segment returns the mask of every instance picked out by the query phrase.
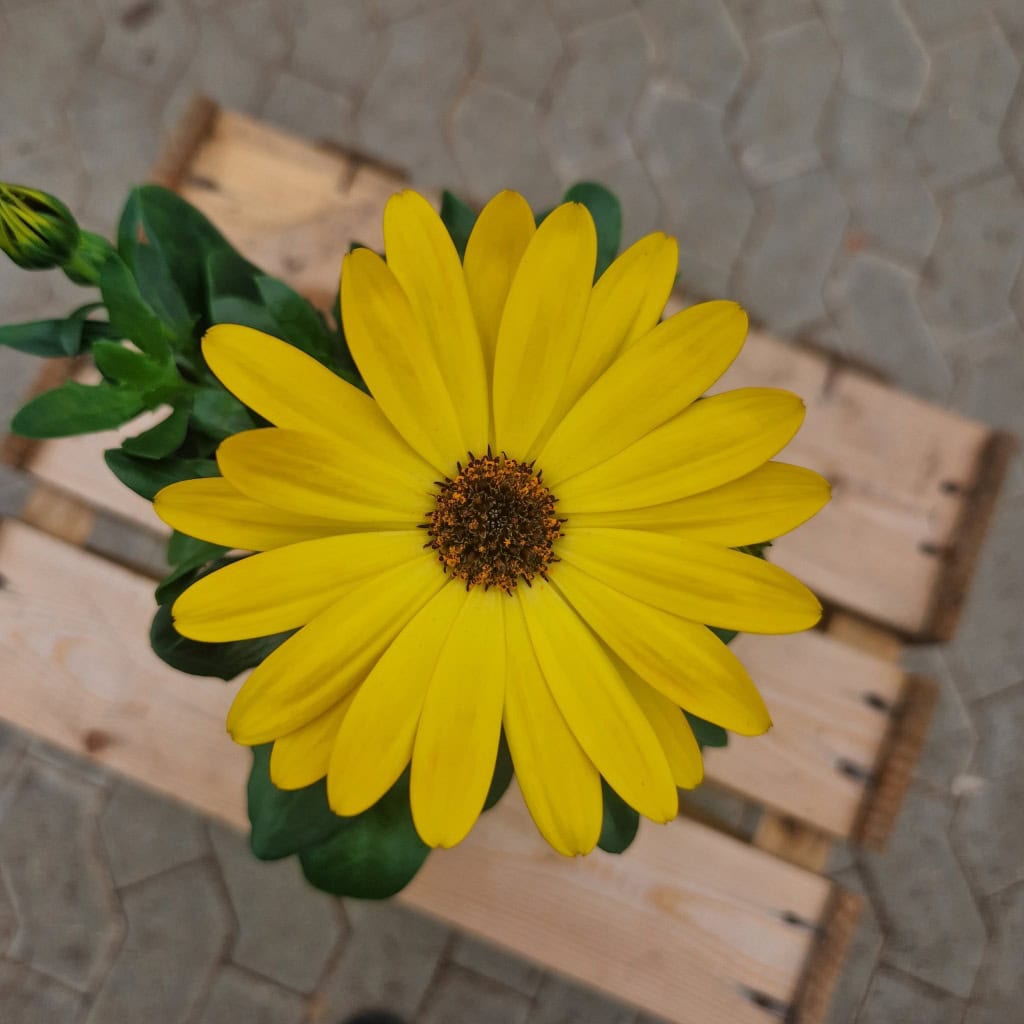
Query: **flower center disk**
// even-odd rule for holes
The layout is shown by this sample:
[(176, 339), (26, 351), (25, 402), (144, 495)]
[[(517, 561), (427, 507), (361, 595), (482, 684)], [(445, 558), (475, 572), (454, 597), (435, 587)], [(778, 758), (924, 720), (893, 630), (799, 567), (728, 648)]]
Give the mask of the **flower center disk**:
[(555, 514), (556, 499), (532, 466), (503, 454), (471, 455), (467, 465), (458, 464), (458, 475), (438, 482), (440, 489), (424, 526), (431, 540), (425, 546), (434, 549), (446, 574), (466, 581), (467, 589), (477, 585), (497, 587), (510, 594), (522, 579), (529, 585), (536, 576), (547, 579), (546, 568), (558, 560), (553, 551), (554, 542), (561, 536), (564, 521)]

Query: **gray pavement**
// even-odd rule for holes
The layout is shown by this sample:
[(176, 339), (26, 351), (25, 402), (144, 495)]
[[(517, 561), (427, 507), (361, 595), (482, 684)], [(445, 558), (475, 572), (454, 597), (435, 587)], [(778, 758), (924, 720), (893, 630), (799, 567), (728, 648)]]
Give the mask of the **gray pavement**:
[[(70, 202), (88, 228), (108, 231), (128, 185), (144, 176), (162, 136), (195, 89), (303, 134), (353, 146), (410, 169), (415, 181), (480, 196), (509, 185), (543, 206), (580, 175), (604, 181), (623, 195), (629, 237), (660, 226), (682, 239), (682, 280), (697, 294), (733, 297), (779, 334), (805, 336), (879, 369), (903, 388), (1024, 435), (1024, 4), (1019, 0), (384, 0), (0, 0), (0, 176), (49, 187)], [(335, 903), (304, 888), (292, 863), (258, 867), (235, 835), (5, 727), (0, 732), (0, 1015), (6, 1024), (92, 1024), (334, 1021), (366, 1004), (388, 1004), (424, 1024), (636, 1024), (635, 1015), (397, 908)], [(912, 663), (941, 681), (942, 702), (916, 782), (886, 853), (837, 852), (835, 877), (866, 894), (869, 906), (834, 1001), (831, 1024), (1012, 1024), (1024, 1015), (1024, 641), (1024, 474), (1018, 461), (983, 558), (959, 637), (947, 648), (914, 651)], [(56, 275), (17, 273), (0, 263), (0, 321), (47, 315), (71, 305), (75, 292)], [(34, 372), (35, 362), (4, 351), (0, 365), (0, 412), (6, 420)]]

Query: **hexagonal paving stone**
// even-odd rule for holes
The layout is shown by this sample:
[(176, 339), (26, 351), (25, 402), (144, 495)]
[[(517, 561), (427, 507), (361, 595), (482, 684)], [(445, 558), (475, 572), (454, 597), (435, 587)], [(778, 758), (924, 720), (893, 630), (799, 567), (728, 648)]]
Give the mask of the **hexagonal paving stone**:
[(96, 0), (104, 20), (104, 38), (100, 57), (105, 65), (123, 75), (142, 82), (163, 84), (182, 70), (195, 43), (198, 28), (186, 4), (150, 0)]
[(342, 146), (354, 138), (354, 102), (348, 95), (326, 88), (286, 71), (277, 76), (263, 109), (263, 116), (283, 129), (310, 139), (331, 142)]
[(1007, 175), (960, 189), (950, 198), (945, 218), (922, 284), (922, 308), (933, 323), (964, 331), (972, 331), (1000, 323), (1012, 315), (1010, 295), (1024, 252), (1024, 194), (1011, 176)]
[(826, 1024), (853, 1024), (875, 971), (883, 942), (883, 936), (879, 923), (856, 868), (851, 866), (839, 871), (829, 871), (830, 877), (845, 889), (860, 894), (864, 900), (856, 931), (845, 953), (841, 972), (834, 988)]
[(533, 104), (519, 96), (498, 89), (484, 82), (474, 81), (457, 103), (452, 116), (454, 151), (472, 196), (482, 202), (506, 187), (522, 192), (537, 210), (556, 202), (562, 191), (550, 160), (536, 132), (537, 112)]
[(64, 987), (52, 979), (36, 973), (21, 965), (0, 961), (0, 999), (2, 1003), (4, 1024), (77, 1024), (81, 1021), (85, 1006), (85, 999), (82, 995)]
[(838, 56), (823, 25), (814, 20), (768, 36), (753, 46), (750, 53), (755, 75), (744, 93), (732, 131), (743, 168), (758, 182), (772, 182), (804, 171), (820, 162), (815, 139), (818, 122), (839, 67)]
[(210, 826), (210, 835), (226, 884), (238, 926), (231, 954), (233, 962), (297, 991), (310, 992), (318, 984), (330, 958), (343, 939), (345, 930), (338, 900), (312, 888), (305, 880), (296, 857), (272, 863), (261, 862), (253, 855), (245, 838), (235, 831), (216, 824)]
[[(296, 73), (335, 91), (364, 91), (380, 67), (387, 47), (386, 31), (376, 21), (371, 0), (350, 0), (342, 4), (326, 4), (318, 0), (298, 0), (295, 12), (295, 44), (290, 59), (291, 66)], [(436, 41), (426, 36), (423, 43), (426, 48)]]
[[(961, 797), (954, 820), (952, 835), (954, 846), (979, 892), (990, 895), (1015, 883), (1024, 881), (1024, 819), (1019, 812), (1024, 803), (1024, 772), (1020, 771), (1019, 760), (1011, 771), (990, 779), (978, 779)], [(987, 740), (983, 736), (980, 745), (983, 749)]]
[(521, 994), (474, 973), (449, 965), (432, 987), (417, 1018), (418, 1024), (474, 1024), (483, 1020), (490, 1024), (525, 1024), (530, 1010), (530, 1000)]
[(984, 20), (984, 12), (979, 9), (979, 4), (965, 3), (961, 0), (902, 0), (902, 3), (915, 27), (922, 36), (929, 40), (952, 36), (956, 33), (960, 33)]
[(695, 99), (721, 107), (727, 102), (741, 79), (746, 63), (746, 53), (742, 39), (726, 9), (721, 3), (704, 0), (644, 0), (640, 6), (641, 15), (654, 41), (659, 78), (685, 91)]
[(975, 996), (964, 1019), (964, 1024), (1007, 1024), (1019, 1013), (1024, 997), (1024, 974), (1021, 970), (1021, 952), (1024, 948), (1024, 885), (1019, 885), (992, 898), (987, 905), (990, 917), (998, 923), (979, 975)]
[(715, 296), (725, 294), (728, 279), (753, 215), (753, 201), (737, 165), (723, 138), (719, 115), (705, 105), (656, 88), (646, 97), (638, 114), (636, 135), (639, 153), (661, 199), (664, 223), (657, 226), (678, 235), (680, 242), (680, 272), (682, 285), (696, 295)]
[(1019, 542), (1024, 533), (1024, 496), (1006, 496), (1001, 502), (978, 561), (958, 632), (947, 648), (947, 654), (963, 694), (969, 699), (987, 696), (1014, 684), (1024, 678), (1024, 647), (1021, 643), (1020, 610), (1024, 605), (1024, 550)]
[(910, 115), (888, 109), (870, 100), (851, 95), (843, 89), (838, 89), (826, 107), (819, 138), (825, 160), (838, 176), (851, 211), (851, 231), (862, 233), (865, 242), (914, 263), (922, 263), (931, 250), (940, 226), (939, 211), (918, 170), (905, 138)]
[(884, 970), (875, 975), (860, 1012), (856, 1018), (857, 1024), (893, 1024), (904, 1021), (925, 1024), (959, 1024), (963, 1013), (963, 1000), (929, 991), (911, 979), (894, 972)]
[(560, 27), (567, 31), (600, 21), (612, 18), (622, 13), (623, 5), (622, 0), (545, 0)]
[(635, 1011), (615, 1003), (590, 989), (582, 988), (558, 976), (548, 975), (544, 980), (537, 995), (529, 1017), (529, 1024), (633, 1024), (636, 1018)]
[(535, 996), (544, 978), (544, 973), (541, 968), (489, 943), (474, 938), (468, 935), (457, 935), (449, 953), (450, 960), (462, 967), (489, 978), (530, 997)]
[(755, 40), (766, 34), (788, 28), (803, 21), (816, 20), (819, 14), (813, 0), (722, 0), (744, 37), (749, 41)]
[[(553, 85), (552, 102), (542, 129), (550, 150), (576, 166), (606, 162), (621, 152), (630, 115), (643, 90), (652, 56), (649, 44), (638, 15), (631, 13), (579, 29), (568, 37), (566, 62)], [(609, 74), (609, 68), (615, 68), (615, 75)]]
[[(394, 164), (409, 169), (419, 184), (459, 187), (460, 175), (446, 140), (445, 128), (448, 109), (465, 77), (469, 42), (469, 25), (454, 8), (440, 8), (402, 20), (387, 27), (385, 56), (377, 62), (373, 75), (367, 75), (368, 86), (357, 116), (357, 136), (360, 147)], [(434, 58), (437, 52), (445, 55), (443, 62)]]
[(963, 871), (950, 845), (949, 834), (952, 812), (947, 803), (914, 784), (909, 791), (884, 854), (862, 852), (862, 864), (870, 882), (870, 892), (882, 901), (877, 910), (886, 930), (885, 961), (900, 970), (963, 998), (970, 994), (986, 943), (986, 932)]
[(102, 788), (83, 775), (27, 755), (21, 762), (7, 794), (0, 837), (0, 860), (16, 906), (18, 927), (9, 955), (81, 991), (88, 991), (104, 971), (122, 929), (109, 874), (98, 853), (97, 817), (105, 795)]
[(531, 100), (537, 100), (546, 89), (562, 51), (561, 33), (541, 0), (521, 0), (517, 4), (483, 3), (471, 7), (478, 27), (480, 54), (476, 75), (489, 84)]
[(224, 952), (230, 932), (230, 916), (210, 863), (193, 862), (142, 882), (124, 891), (121, 898), (128, 929), (110, 972), (98, 989), (86, 1024), (108, 1024), (115, 1021), (159, 1021), (163, 1024), (182, 1024), (192, 1018), (207, 992), (216, 964)]
[(823, 0), (822, 7), (835, 37), (842, 42), (842, 79), (852, 93), (873, 99), (888, 106), (907, 111), (914, 110), (924, 88), (928, 67), (926, 52), (898, 0), (860, 0), (853, 4), (838, 0)]
[(301, 1024), (309, 1019), (306, 1014), (306, 1001), (299, 996), (230, 965), (224, 965), (220, 969), (213, 984), (209, 999), (197, 1024)]
[(411, 1018), (415, 1015), (434, 976), (449, 942), (451, 933), (442, 925), (395, 903), (346, 901), (345, 910), (350, 930), (343, 954), (310, 1000), (320, 1008), (322, 1021), (334, 1021), (368, 1008), (384, 1008)]
[(841, 273), (831, 282), (828, 289), (829, 303), (839, 328), (845, 352), (855, 360), (877, 368), (895, 385), (933, 400), (942, 401), (953, 386), (951, 370), (931, 335), (916, 302), (916, 276), (889, 262), (869, 253), (859, 253), (847, 261)]
[(1000, 167), (1003, 162), (999, 134), (1019, 73), (1019, 65), (1002, 32), (996, 26), (988, 26), (934, 48), (929, 92), (912, 125), (910, 139), (923, 173), (937, 186), (949, 186), (986, 170)]
[(848, 215), (845, 203), (830, 175), (824, 171), (815, 171), (800, 177), (787, 179), (758, 193), (758, 217), (741, 257), (735, 280), (738, 297), (757, 319), (778, 332), (791, 333), (822, 317), (826, 312), (823, 300), (824, 283), (842, 238)]

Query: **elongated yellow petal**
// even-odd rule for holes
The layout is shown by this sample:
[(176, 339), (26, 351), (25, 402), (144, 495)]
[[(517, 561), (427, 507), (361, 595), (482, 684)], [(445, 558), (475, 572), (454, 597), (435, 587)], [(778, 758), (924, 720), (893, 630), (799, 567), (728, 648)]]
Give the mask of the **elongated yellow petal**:
[(701, 493), (663, 504), (642, 508), (575, 514), (572, 519), (574, 526), (643, 529), (671, 533), (695, 540), (735, 547), (775, 538), (795, 528), (821, 510), (830, 499), (830, 486), (827, 480), (812, 470), (779, 462), (769, 462), (745, 476)]
[(775, 389), (749, 388), (730, 391), (696, 402), (672, 420), (655, 429), (614, 456), (568, 480), (556, 483), (560, 514), (580, 512), (601, 512), (647, 507), (704, 492), (745, 475), (773, 457), (792, 439), (803, 421), (805, 410), (802, 400), (791, 393)]
[(362, 440), (270, 428), (243, 432), (227, 438), (217, 449), (218, 466), (230, 485), (249, 497), (292, 513), (366, 524), (377, 528), (412, 527), (423, 520), (431, 504), (431, 473), (405, 472), (407, 467), (390, 465)]
[(427, 602), (396, 637), (358, 689), (350, 712), (337, 736), (331, 755), (328, 777), (328, 799), (334, 812), (351, 817), (371, 807), (388, 791), (411, 760), (415, 734), (435, 665), (453, 624), (468, 596), (463, 584), (452, 580)]
[(594, 286), (577, 349), (561, 393), (541, 439), (546, 439), (580, 397), (611, 365), (616, 358), (656, 326), (673, 287), (678, 261), (678, 246), (675, 240), (657, 232), (640, 239), (616, 258)]
[(642, 680), (629, 666), (617, 660), (616, 665), (633, 696), (651, 724), (665, 752), (677, 787), (691, 789), (699, 785), (703, 778), (703, 763), (700, 749), (693, 732), (681, 709), (661, 693)]
[(814, 626), (821, 617), (821, 605), (809, 589), (784, 570), (762, 559), (718, 546), (659, 533), (621, 529), (581, 528), (570, 529), (559, 543), (558, 555), (590, 576), (638, 600), (694, 622), (746, 632), (774, 634), (797, 632)]
[(359, 249), (345, 256), (341, 279), (342, 312), (346, 338), (354, 358), (370, 390), (388, 419), (412, 448), (442, 473), (447, 473), (475, 440), (466, 435), (430, 342), (405, 293), (392, 272), (378, 255), (367, 249)]
[(766, 707), (742, 663), (709, 629), (637, 600), (584, 573), (568, 562), (558, 565), (557, 584), (581, 616), (617, 656), (671, 702), (707, 720), (744, 735), (760, 735), (771, 725)]
[(661, 823), (672, 819), (678, 811), (678, 798), (670, 767), (654, 731), (594, 635), (552, 586), (543, 585), (517, 591), (537, 658), (560, 711), (588, 757), (620, 797), (644, 815)]
[(530, 459), (534, 443), (551, 415), (576, 351), (591, 292), (596, 256), (596, 234), (592, 218), (583, 205), (569, 203), (557, 208), (544, 220), (527, 246), (509, 292), (497, 339), (493, 388), (495, 438), (497, 447), (520, 459)]
[(379, 405), (367, 395), (332, 373), (311, 357), (285, 342), (256, 330), (236, 325), (216, 325), (207, 332), (202, 343), (203, 355), (210, 367), (227, 388), (247, 405), (276, 426), (307, 432), (321, 432), (358, 439), (381, 459), (410, 473), (423, 472), (422, 460), (402, 439), (390, 423)]
[(552, 486), (561, 482), (610, 459), (683, 411), (717, 380), (738, 354), (746, 335), (747, 317), (736, 303), (721, 301), (704, 303), (678, 313), (649, 332), (607, 370), (566, 414), (540, 455), (539, 462)]
[(290, 733), (325, 712), (358, 685), (405, 624), (446, 582), (434, 559), (422, 552), (416, 560), (363, 580), (344, 593), (337, 601), (267, 657), (243, 684), (228, 713), (227, 728), (237, 742), (247, 745), (265, 743)]
[(283, 790), (295, 790), (311, 785), (327, 775), (330, 757), (338, 732), (357, 692), (357, 687), (331, 708), (298, 729), (274, 741), (270, 761), (270, 777), (274, 785)]
[(505, 607), (508, 654), (508, 670), (504, 715), (505, 732), (519, 786), (528, 809), (540, 833), (554, 849), (566, 856), (587, 854), (596, 846), (602, 827), (603, 805), (600, 776), (568, 726), (552, 696), (534, 652), (521, 607), (517, 601), (509, 600)]
[(214, 477), (182, 481), (163, 488), (154, 498), (154, 509), (165, 523), (182, 533), (231, 548), (262, 551), (320, 537), (329, 536), (353, 529), (352, 524), (282, 510), (247, 497), (231, 485), (226, 479)]
[(489, 385), (493, 375), (494, 356), (500, 324), (512, 282), (526, 249), (535, 232), (534, 216), (526, 200), (514, 191), (503, 191), (494, 196), (483, 208), (470, 235), (465, 251), (464, 272), (469, 295), (479, 331)]
[(449, 848), (463, 841), (482, 811), (493, 775), (500, 735), (506, 680), (506, 643), (503, 607), (508, 598), (503, 592), (475, 587), (467, 595), (437, 660), (416, 733), (410, 785), (410, 801), (416, 830), (428, 846)]
[(246, 558), (211, 573), (190, 586), (173, 604), (174, 627), (184, 636), (211, 643), (265, 636), (302, 626), (313, 619), (359, 581), (423, 557), (421, 532), (411, 530), (337, 535), (279, 548)]
[(418, 193), (407, 190), (390, 197), (386, 205), (384, 215), (384, 238), (387, 263), (404, 291), (425, 334), (460, 421), (464, 447), (480, 453), (486, 446), (489, 435), (489, 412), (488, 391), (480, 339), (459, 257), (448, 231), (430, 204)]

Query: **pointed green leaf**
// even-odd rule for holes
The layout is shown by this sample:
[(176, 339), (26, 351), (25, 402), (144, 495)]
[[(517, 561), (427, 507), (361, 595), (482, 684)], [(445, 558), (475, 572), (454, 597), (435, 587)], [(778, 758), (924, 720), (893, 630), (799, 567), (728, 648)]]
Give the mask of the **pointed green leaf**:
[(599, 848), (609, 853), (619, 854), (625, 851), (635, 839), (639, 825), (639, 815), (635, 810), (622, 800), (602, 777), (602, 787), (604, 810), (601, 833), (598, 842)]
[(219, 476), (219, 470), (215, 461), (207, 459), (168, 458), (156, 460), (140, 458), (120, 449), (108, 449), (104, 454), (105, 463), (125, 486), (151, 501), (162, 488), (176, 482), (193, 478)]
[(32, 355), (46, 357), (59, 357), (76, 355), (87, 345), (100, 338), (117, 338), (118, 335), (108, 322), (77, 319), (74, 315), (66, 319), (53, 319), (0, 326), (0, 346), (10, 348)]
[(12, 431), (22, 436), (38, 439), (55, 438), (111, 429), (118, 427), (140, 413), (144, 407), (142, 396), (134, 390), (104, 382), (96, 385), (85, 385), (71, 380), (32, 399), (15, 414), (11, 424)]
[(242, 403), (228, 392), (219, 387), (199, 388), (194, 392), (192, 420), (193, 426), (208, 436), (219, 441), (237, 433), (254, 428), (257, 424), (252, 415)]
[(408, 768), (387, 794), (371, 808), (357, 817), (338, 819), (342, 826), (322, 843), (302, 849), (299, 854), (303, 871), (308, 881), (317, 888), (335, 895), (371, 899), (385, 899), (399, 892), (416, 875), (430, 851), (418, 836), (413, 823), (409, 800), (409, 773)]
[(488, 794), (485, 801), (484, 810), (488, 810), (497, 804), (510, 785), (514, 772), (511, 756), (503, 730), (500, 739), (495, 768)]
[(685, 715), (702, 750), (705, 747), (720, 748), (728, 745), (728, 733), (721, 727), (696, 716), (684, 710)]
[(170, 411), (169, 415), (145, 432), (125, 440), (122, 444), (122, 450), (132, 455), (147, 459), (163, 459), (177, 451), (184, 441), (189, 427), (190, 410), (186, 403)]
[(446, 190), (442, 194), (440, 216), (452, 239), (458, 252), (460, 259), (464, 257), (466, 247), (470, 235), (477, 219), (477, 214), (471, 207), (452, 193)]
[(180, 340), (171, 325), (164, 322), (142, 296), (137, 283), (128, 267), (116, 253), (112, 253), (103, 266), (100, 279), (100, 289), (113, 326), (121, 336), (130, 340), (141, 350), (159, 359), (166, 359), (175, 343)]

